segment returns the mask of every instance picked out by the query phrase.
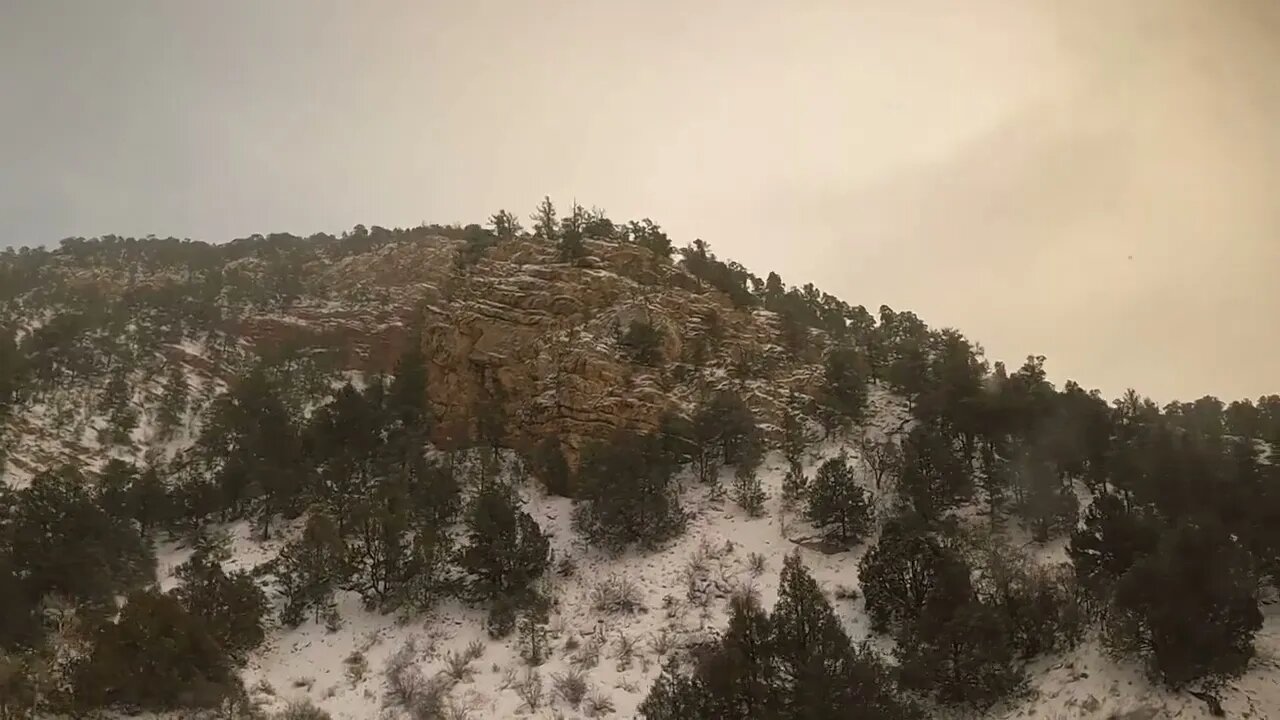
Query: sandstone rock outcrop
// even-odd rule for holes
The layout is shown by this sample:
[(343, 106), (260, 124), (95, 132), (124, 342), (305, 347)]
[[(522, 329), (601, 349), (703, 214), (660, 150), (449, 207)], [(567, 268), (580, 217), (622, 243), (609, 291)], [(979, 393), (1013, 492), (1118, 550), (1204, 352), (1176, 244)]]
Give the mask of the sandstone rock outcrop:
[[(511, 443), (519, 445), (553, 432), (573, 448), (618, 428), (653, 429), (664, 410), (688, 411), (703, 393), (733, 384), (768, 423), (775, 420), (789, 392), (814, 395), (820, 376), (821, 338), (816, 335), (810, 357), (798, 358), (777, 346), (777, 318), (770, 312), (735, 308), (722, 293), (703, 286), (674, 263), (636, 245), (601, 241), (588, 242), (589, 257), (573, 264), (558, 261), (554, 247), (528, 239), (500, 243), (467, 268), (457, 262), (460, 240), (436, 239), (396, 243), (313, 270), (311, 285), (318, 296), (281, 313), (243, 317), (235, 331), (260, 349), (286, 341), (338, 349), (342, 366), (355, 370), (388, 372), (416, 328), (430, 365), (430, 404), (438, 421), (439, 441), (446, 444), (471, 431), (458, 425), (486, 398), (501, 398), (511, 426)], [(657, 368), (635, 365), (618, 344), (618, 336), (634, 321), (648, 322), (659, 331), (663, 361)], [(695, 358), (694, 346), (705, 348), (705, 358)]]

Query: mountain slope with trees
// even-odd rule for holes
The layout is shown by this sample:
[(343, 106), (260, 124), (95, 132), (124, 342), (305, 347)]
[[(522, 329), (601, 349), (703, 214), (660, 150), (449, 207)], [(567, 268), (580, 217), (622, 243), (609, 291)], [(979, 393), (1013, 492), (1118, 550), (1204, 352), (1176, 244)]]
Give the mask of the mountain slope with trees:
[[(756, 276), (697, 240), (679, 249), (653, 221), (615, 223), (602, 212), (544, 201), (529, 222), (501, 210), (485, 225), (355, 229), (338, 237), (253, 236), (223, 244), (107, 237), (0, 255), (0, 717), (198, 709), (215, 717), (364, 717), (380, 711), (412, 718), (539, 716), (682, 718), (838, 718), (857, 706), (867, 719), (1064, 712), (1280, 712), (1280, 690), (1268, 671), (1278, 632), (1271, 608), (1280, 571), (1280, 473), (1269, 457), (1280, 440), (1280, 395), (1227, 403), (1211, 397), (1160, 407), (1133, 390), (1111, 402), (1073, 382), (1051, 383), (1041, 356), (1010, 370), (956, 330), (931, 328), (910, 312), (852, 306), (814, 288)], [(1084, 674), (1138, 683), (1117, 691)]]

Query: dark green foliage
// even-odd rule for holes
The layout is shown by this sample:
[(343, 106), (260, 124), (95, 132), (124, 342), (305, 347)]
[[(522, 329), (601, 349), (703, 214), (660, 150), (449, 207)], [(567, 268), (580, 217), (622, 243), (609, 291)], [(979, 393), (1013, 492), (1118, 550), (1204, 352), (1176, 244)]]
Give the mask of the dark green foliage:
[(345, 549), (335, 523), (324, 514), (314, 513), (308, 517), (303, 533), (281, 550), (276, 562), (276, 580), (285, 601), (280, 620), (286, 625), (295, 626), (301, 623), (309, 613), (315, 621), (333, 608), (335, 590), (339, 587), (346, 575)]
[(716, 717), (733, 718), (762, 718), (772, 716), (779, 704), (776, 695), (771, 622), (768, 614), (751, 595), (738, 595), (731, 600), (731, 614), (728, 626), (721, 638), (719, 648), (704, 658), (699, 671), (711, 714)]
[(1257, 596), (1258, 583), (1252, 560), (1236, 541), (1217, 528), (1186, 525), (1166, 531), (1155, 551), (1138, 559), (1116, 583), (1107, 639), (1113, 649), (1145, 658), (1156, 675), (1175, 689), (1195, 680), (1235, 675), (1243, 670), (1254, 654), (1253, 637), (1263, 624)]
[(150, 591), (138, 591), (129, 596), (116, 622), (106, 624), (96, 635), (91, 654), (78, 671), (75, 684), (77, 703), (84, 708), (123, 706), (152, 710), (163, 710), (184, 707), (214, 707), (237, 690), (238, 683), (227, 655), (200, 618), (186, 611), (176, 598)]
[(870, 502), (866, 491), (856, 482), (853, 468), (849, 463), (847, 455), (842, 454), (824, 461), (815, 474), (808, 488), (807, 497), (806, 517), (825, 534), (829, 540), (843, 545), (856, 544), (870, 531), (872, 518)]
[(851, 348), (837, 347), (828, 352), (824, 364), (824, 379), (827, 404), (841, 415), (853, 421), (859, 421), (862, 417), (867, 397), (868, 372), (866, 360), (859, 351)]
[(904, 441), (902, 463), (897, 485), (901, 501), (918, 515), (931, 521), (939, 519), (951, 508), (971, 494), (972, 490), (971, 467), (964, 457), (959, 457), (950, 439), (936, 426), (920, 425), (913, 429)]
[(23, 384), (23, 378), (26, 368), (26, 362), (16, 342), (15, 335), (13, 328), (0, 323), (0, 420), (5, 419)]
[(477, 225), (469, 225), (455, 259), (455, 266), (464, 271), (474, 265), (500, 240), (514, 238), (520, 231), (518, 220), (505, 211), (500, 212), (491, 218), (492, 230), (483, 228)]
[(506, 440), (508, 433), (508, 418), (505, 407), (506, 395), (501, 385), (495, 382), (486, 387), (478, 400), (474, 413), (476, 424), (477, 438), (479, 443), (490, 448), (496, 456)]
[(587, 255), (587, 251), (584, 240), (588, 219), (587, 211), (579, 205), (575, 203), (571, 209), (570, 214), (561, 219), (561, 223), (558, 248), (558, 256), (561, 262), (573, 263)]
[(427, 359), (422, 346), (423, 342), (420, 332), (414, 332), (408, 337), (406, 347), (397, 360), (391, 385), (387, 394), (387, 407), (389, 415), (398, 429), (419, 437), (424, 436), (428, 419), (427, 398)]
[(157, 413), (156, 425), (159, 436), (166, 439), (171, 438), (183, 422), (189, 403), (189, 389), (187, 379), (182, 367), (176, 364), (171, 364), (167, 368), (162, 388), (162, 395)]
[(764, 459), (764, 444), (758, 433), (754, 433), (739, 451), (734, 477), (734, 499), (748, 514), (754, 517), (761, 513), (767, 496), (758, 475), (758, 470)]
[(744, 268), (733, 262), (725, 263), (717, 259), (707, 243), (699, 239), (692, 244), (681, 249), (683, 267), (696, 278), (727, 294), (733, 304), (738, 307), (749, 307), (755, 303), (755, 298), (747, 286), (752, 276)]
[(649, 219), (645, 218), (639, 222), (633, 221), (628, 224), (627, 229), (631, 242), (650, 250), (663, 259), (669, 259), (674, 249), (671, 240), (659, 226)]
[(1096, 497), (1085, 513), (1082, 524), (1073, 532), (1069, 551), (1076, 574), (1082, 586), (1100, 597), (1105, 596), (1117, 580), (1127, 572), (1138, 560), (1154, 551), (1160, 536), (1159, 526), (1142, 509), (1131, 509), (1118, 497), (1107, 493)]
[(1033, 538), (1039, 542), (1045, 542), (1053, 535), (1069, 530), (1075, 526), (1078, 515), (1078, 501), (1070, 483), (1064, 481), (1045, 454), (1034, 449), (1025, 449), (1004, 467), (1010, 476), (1013, 493), (1013, 509), (1032, 530)]
[(916, 625), (899, 640), (898, 651), (904, 685), (932, 693), (943, 704), (961, 704), (984, 708), (1009, 694), (1021, 680), (1021, 672), (1015, 665), (1006, 623), (996, 610), (986, 604), (961, 597), (931, 598)]
[(470, 590), (474, 596), (488, 600), (504, 597), (518, 599), (529, 595), (533, 582), (544, 573), (550, 562), (550, 543), (534, 519), (522, 508), (520, 500), (513, 489), (499, 482), (490, 482), (480, 489), (467, 512), (467, 542), (461, 555), (462, 566), (472, 576)]
[(693, 428), (697, 443), (710, 450), (719, 452), (719, 460), (726, 464), (735, 464), (739, 462), (739, 456), (750, 443), (758, 442), (759, 429), (754, 414), (738, 394), (730, 390), (716, 391), (699, 408), (693, 420)]
[(344, 587), (359, 593), (367, 605), (373, 607), (395, 605), (403, 596), (407, 584), (419, 571), (414, 557), (412, 531), (414, 519), (411, 513), (410, 488), (403, 477), (383, 478), (371, 496), (361, 500), (353, 510), (346, 536), (347, 557), (346, 562), (347, 575)]
[(638, 714), (647, 720), (710, 720), (715, 717), (730, 720), (733, 716), (717, 715), (709, 705), (710, 699), (701, 681), (695, 677), (688, 676), (681, 672), (678, 662), (670, 659), (664, 667), (662, 673), (657, 679), (643, 702), (638, 707)]
[(877, 543), (864, 555), (859, 564), (858, 575), (873, 628), (882, 632), (888, 630), (898, 631), (915, 623), (922, 609), (946, 575), (957, 573), (965, 564), (959, 553), (931, 533), (919, 517), (901, 516), (890, 520), (885, 526)]
[(41, 640), (44, 632), (39, 615), (39, 598), (24, 575), (20, 573), (20, 568), (8, 548), (0, 546), (0, 651), (35, 647)]
[(733, 598), (731, 622), (719, 642), (703, 651), (691, 676), (684, 675), (676, 663), (669, 663), (638, 710), (647, 720), (755, 720), (760, 718), (819, 720), (854, 717), (872, 720), (906, 720), (923, 717), (916, 707), (902, 699), (886, 666), (870, 650), (853, 646), (828, 602), (796, 554), (789, 557), (783, 567), (778, 603), (770, 616), (748, 595)]
[(535, 475), (541, 480), (545, 489), (548, 494), (564, 497), (572, 497), (574, 493), (572, 472), (564, 453), (559, 438), (550, 434), (544, 438), (535, 449), (531, 459)]
[(654, 326), (646, 321), (632, 321), (625, 332), (620, 335), (619, 342), (633, 362), (647, 366), (658, 366), (663, 362), (662, 345), (662, 336)]
[(130, 441), (130, 434), (138, 425), (138, 411), (132, 407), (128, 382), (122, 370), (112, 374), (103, 392), (102, 409), (106, 416), (108, 425), (103, 441), (117, 445), (128, 445)]
[[(384, 409), (381, 395), (382, 383), (374, 383), (363, 393), (349, 384), (340, 389), (332, 400), (314, 412), (307, 430), (307, 452), (314, 466), (312, 494), (337, 523), (339, 532), (343, 532), (349, 524), (350, 517), (363, 498), (370, 495), (378, 478), (385, 473), (389, 455), (384, 437), (390, 434), (390, 413)], [(396, 433), (397, 439), (405, 439), (404, 433)], [(412, 415), (413, 409), (409, 408), (404, 411)]]
[(653, 435), (641, 436), (618, 430), (609, 442), (594, 445), (586, 451), (579, 472), (579, 503), (575, 509), (574, 526), (589, 542), (618, 551), (633, 542), (651, 548), (679, 534), (685, 526), (685, 517), (672, 476), (675, 468), (661, 438)]
[(1010, 548), (999, 538), (994, 539), (978, 553), (976, 590), (981, 601), (995, 609), (1005, 621), (1011, 647), (1021, 659), (1028, 659), (1047, 652), (1064, 650), (1074, 645), (1080, 638), (1086, 621), (1078, 587), (1069, 568), (1036, 566), (1026, 557)]
[(266, 595), (251, 576), (243, 571), (226, 572), (222, 566), (227, 553), (225, 549), (206, 541), (199, 544), (191, 558), (177, 569), (176, 575), (181, 584), (172, 593), (189, 614), (203, 620), (205, 629), (230, 657), (242, 662), (249, 652), (260, 645), (265, 636), (265, 618), (268, 607)]
[(803, 458), (805, 452), (815, 439), (806, 424), (805, 418), (797, 411), (796, 406), (799, 402), (798, 398), (791, 397), (785, 409), (782, 421), (782, 451), (790, 469), (796, 473), (802, 472)]
[(215, 468), (213, 480), (221, 495), (221, 507), (234, 516), (243, 517), (252, 506), (256, 506), (258, 520), (264, 536), (269, 536), (272, 519), (281, 514), (289, 514), (295, 507), (305, 481), (302, 440), (294, 421), (281, 396), (277, 382), (271, 378), (263, 367), (258, 366), (237, 382), (228, 394), (220, 397), (201, 437), (200, 448)]
[(73, 467), (38, 474), (29, 486), (16, 493), (8, 533), (12, 560), (19, 574), (26, 578), (29, 592), (36, 598), (51, 594), (58, 594), (87, 605), (106, 605), (117, 595), (154, 577), (155, 563), (152, 551), (131, 523), (111, 516), (90, 492), (85, 478)]
[(510, 241), (520, 236), (523, 230), (519, 220), (514, 214), (504, 210), (500, 210), (490, 217), (490, 225), (493, 236), (502, 241)]

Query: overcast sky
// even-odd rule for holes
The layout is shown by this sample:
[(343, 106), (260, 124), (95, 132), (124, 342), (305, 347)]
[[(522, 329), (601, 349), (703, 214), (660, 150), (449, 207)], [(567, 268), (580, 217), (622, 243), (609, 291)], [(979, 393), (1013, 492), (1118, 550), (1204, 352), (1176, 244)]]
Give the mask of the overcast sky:
[(353, 2), (310, 0), (187, 2), (9, 0), (0, 17), (0, 245), (45, 244), (70, 235), (171, 235), (218, 242), (257, 232), (337, 232), (357, 224), (393, 226), (481, 220), (500, 206), (528, 213), (542, 195), (606, 208), (616, 220), (650, 215), (682, 244), (699, 236), (761, 275), (776, 269), (788, 283), (812, 282), (854, 303), (914, 310), (933, 326), (955, 326), (1015, 367), (1027, 353), (1046, 354), (1055, 381), (1070, 377), (1113, 396), (1131, 385), (1161, 401), (1213, 393), (1226, 398), (1280, 392), (1280, 3), (1273, 0), (744, 0)]

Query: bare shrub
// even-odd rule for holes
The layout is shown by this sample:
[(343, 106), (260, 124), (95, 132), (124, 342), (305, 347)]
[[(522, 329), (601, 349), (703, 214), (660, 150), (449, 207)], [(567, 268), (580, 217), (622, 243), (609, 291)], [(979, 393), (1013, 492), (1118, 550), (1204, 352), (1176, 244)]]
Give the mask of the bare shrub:
[(451, 699), (446, 704), (443, 715), (443, 720), (474, 720), (475, 716), (472, 709), (464, 705), (459, 704)]
[(615, 712), (615, 707), (611, 698), (607, 695), (597, 689), (590, 692), (585, 699), (583, 705), (583, 711), (587, 718), (600, 718)]
[(589, 636), (578, 651), (571, 657), (570, 662), (575, 668), (593, 668), (598, 665), (600, 654), (607, 640), (602, 633), (597, 632)]
[(271, 716), (271, 720), (332, 720), (331, 715), (313, 704), (308, 700), (298, 700), (289, 703), (285, 709)]
[(654, 636), (649, 640), (650, 647), (660, 658), (665, 656), (675, 649), (676, 645), (675, 639), (669, 629), (664, 627)]
[(767, 561), (763, 554), (753, 552), (748, 557), (748, 565), (750, 573), (754, 577), (759, 577), (766, 571)]
[(588, 690), (588, 686), (585, 672), (579, 668), (568, 672), (552, 675), (552, 687), (553, 693), (571, 707), (577, 709), (582, 702)]
[(436, 677), (429, 680), (413, 665), (418, 652), (414, 643), (411, 639), (388, 660), (384, 672), (386, 687), (383, 705), (403, 710), (414, 720), (434, 720), (444, 713), (444, 699), (450, 687), (449, 679)]
[(444, 657), (445, 667), (443, 673), (456, 682), (464, 682), (470, 680), (474, 674), (474, 670), (471, 666), (472, 658), (464, 651), (457, 654), (451, 651), (446, 653)]
[(545, 697), (545, 690), (541, 675), (535, 668), (527, 668), (524, 674), (516, 683), (514, 687), (516, 693), (530, 713), (536, 711), (542, 706)]
[(353, 686), (359, 683), (366, 677), (368, 670), (368, 663), (365, 654), (359, 651), (354, 651), (344, 659), (345, 673), (346, 676)]
[(836, 586), (834, 593), (834, 597), (839, 600), (845, 600), (852, 601), (856, 600), (859, 596), (858, 590), (851, 586), (842, 584)]
[(608, 614), (632, 614), (638, 612), (643, 606), (639, 587), (629, 576), (614, 574), (608, 578), (597, 583), (591, 593), (592, 606), (596, 611)]
[(617, 670), (623, 671), (629, 668), (635, 655), (637, 641), (636, 638), (630, 637), (623, 632), (619, 632), (616, 644), (616, 648)]

